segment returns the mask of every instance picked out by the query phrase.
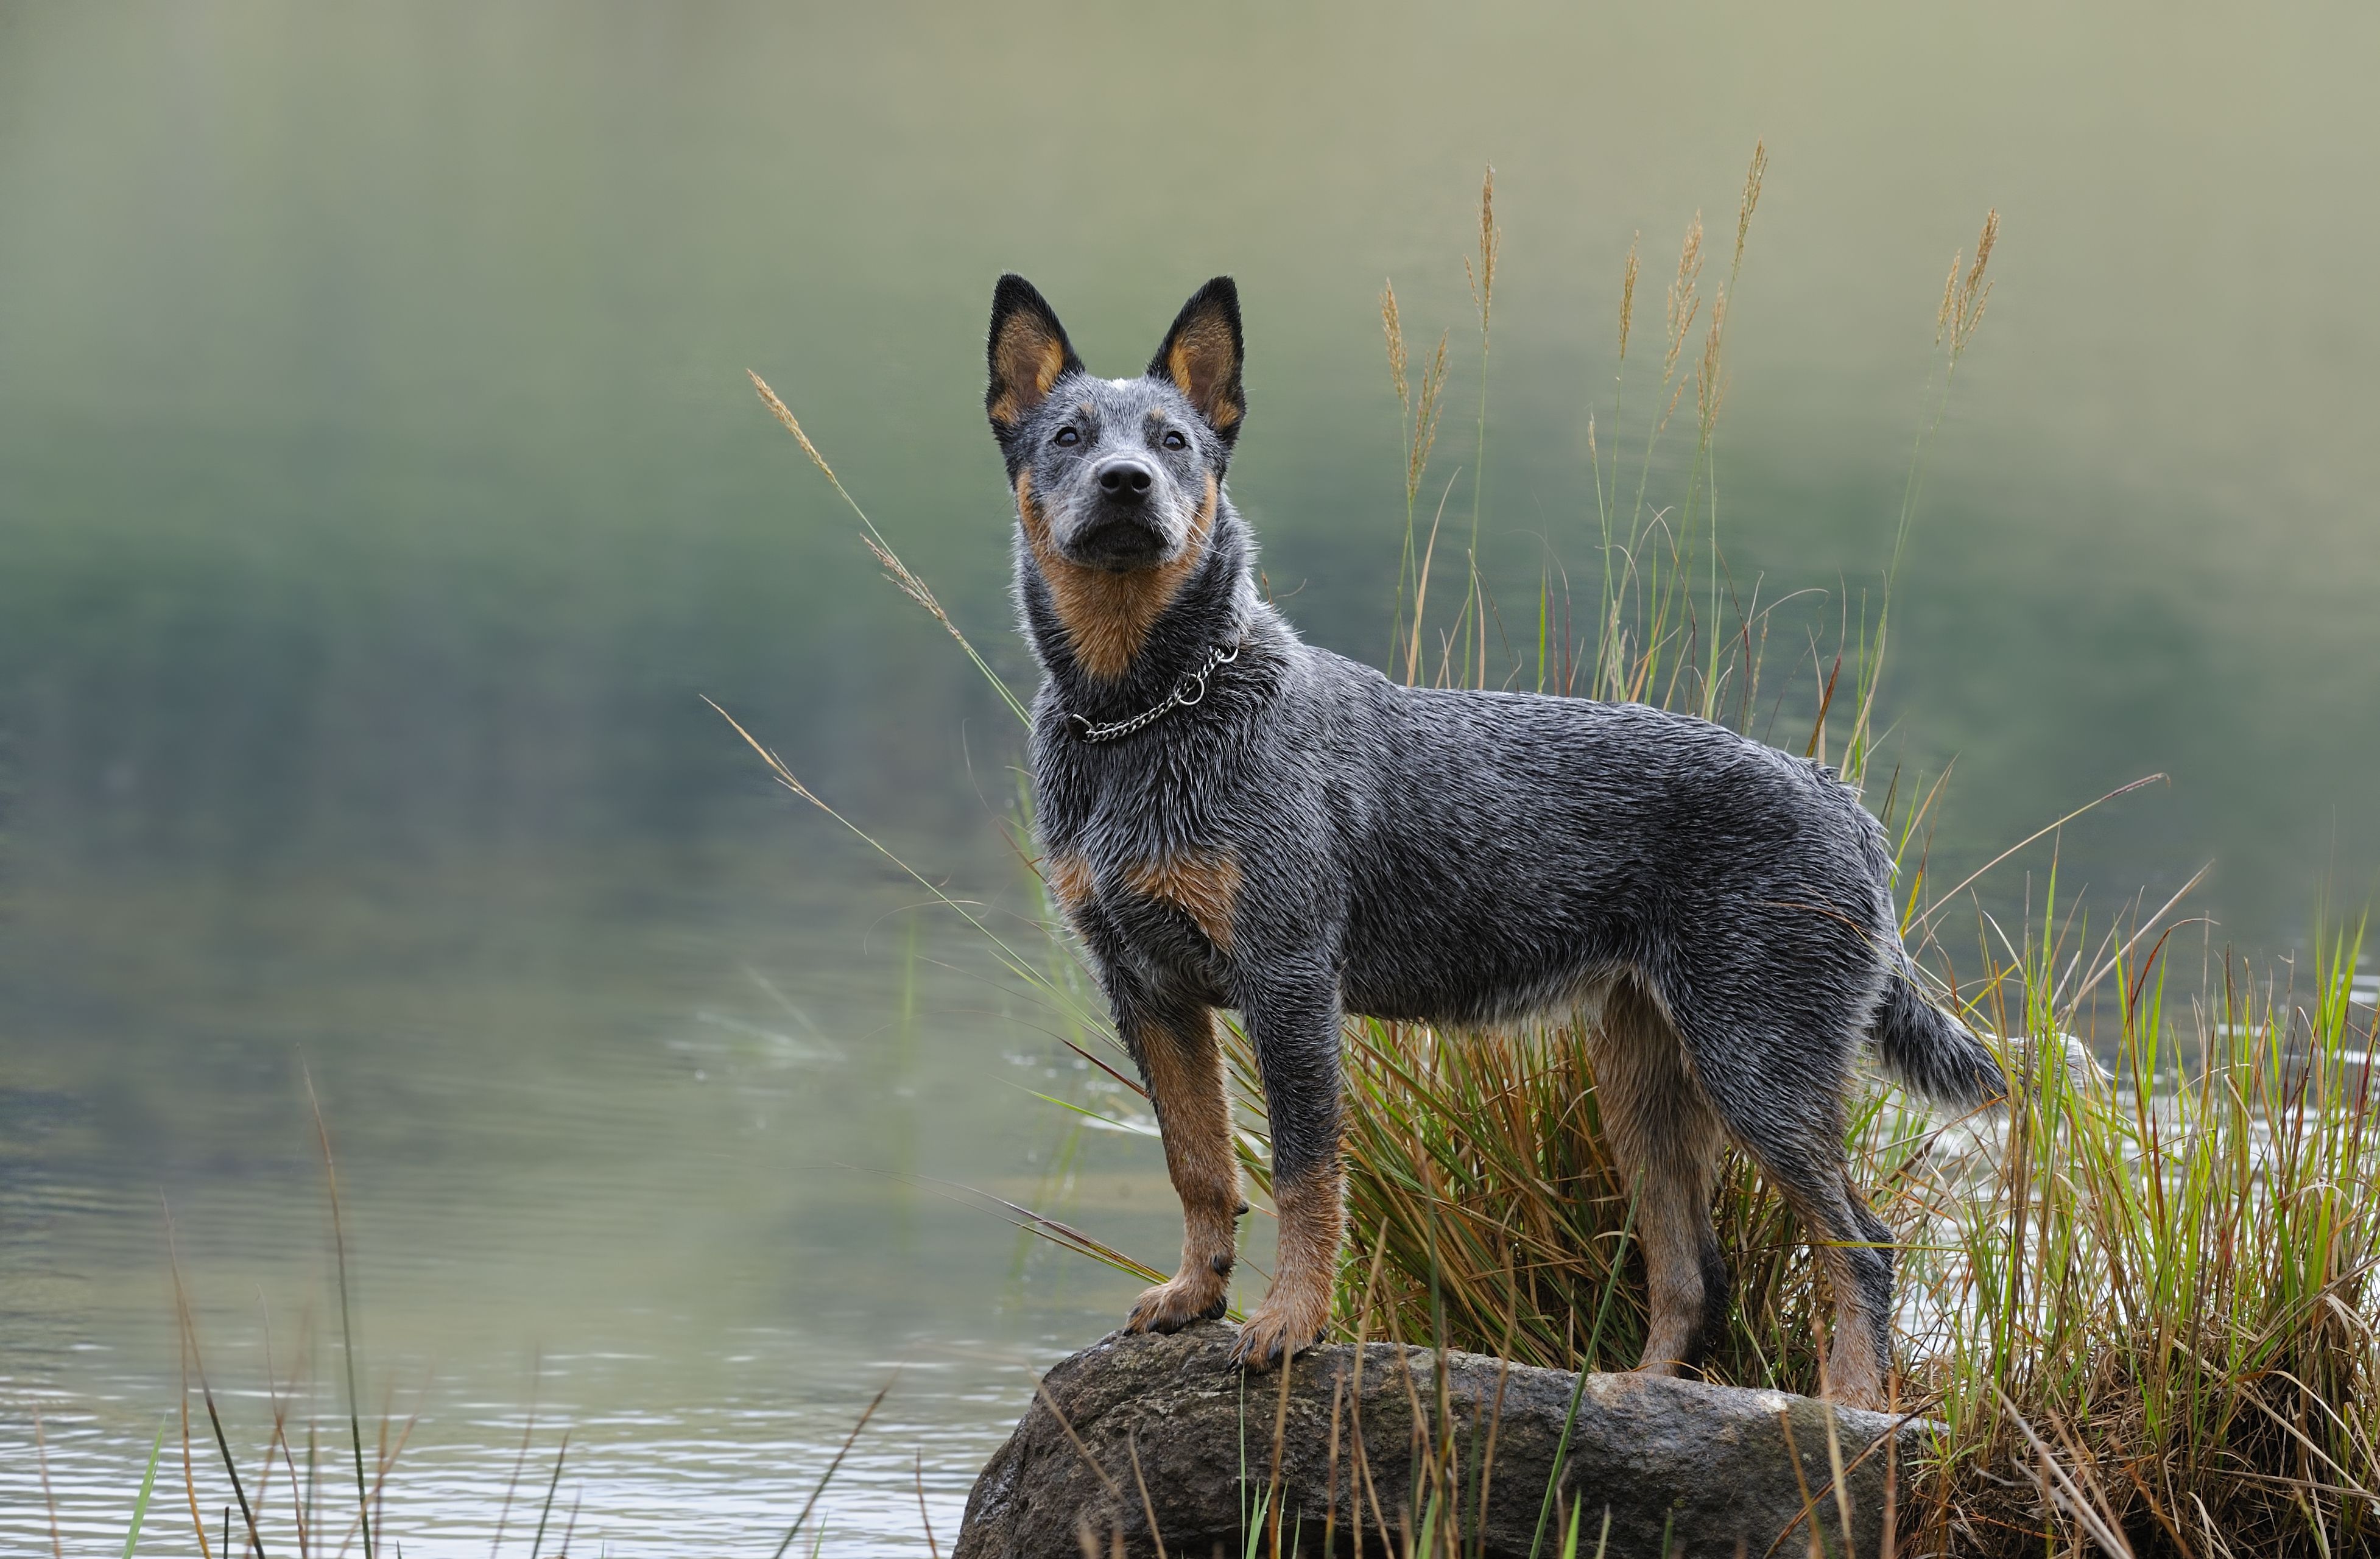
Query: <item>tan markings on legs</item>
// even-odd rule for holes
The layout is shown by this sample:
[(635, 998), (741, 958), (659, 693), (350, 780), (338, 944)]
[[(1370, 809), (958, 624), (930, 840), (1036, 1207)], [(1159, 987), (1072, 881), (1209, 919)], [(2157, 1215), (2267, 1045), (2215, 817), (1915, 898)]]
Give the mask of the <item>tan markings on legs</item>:
[(1652, 999), (1633, 979), (1625, 979), (1609, 993), (1595, 1038), (1595, 1080), (1603, 1123), (1623, 1172), (1637, 1190), (1636, 1231), (1645, 1262), (1649, 1322), (1639, 1370), (1669, 1375), (1692, 1358), (1705, 1323), (1706, 1295), (1700, 1257), (1704, 1242), (1711, 1237), (1708, 1211), (1721, 1130), (1687, 1064), (1682, 1041)]
[(1176, 1025), (1154, 1026), (1135, 1037), (1160, 1123), (1169, 1174), (1184, 1208), (1184, 1232), (1179, 1270), (1172, 1279), (1140, 1295), (1127, 1323), (1130, 1330), (1171, 1332), (1196, 1320), (1221, 1315), (1235, 1255), (1236, 1219), (1243, 1207), (1238, 1167), (1232, 1137), (1231, 1106), (1210, 1011), (1201, 1009), (1194, 1019)]
[(1343, 1172), (1335, 1144), (1328, 1163), (1294, 1179), (1276, 1182), (1274, 1188), (1279, 1228), (1274, 1278), (1265, 1298), (1248, 1317), (1234, 1350), (1241, 1361), (1259, 1369), (1282, 1362), (1320, 1339), (1328, 1326), (1337, 1261), (1343, 1236)]
[(1232, 926), (1240, 883), (1240, 872), (1233, 852), (1196, 846), (1153, 861), (1136, 863), (1125, 868), (1125, 880), (1136, 893), (1173, 905), (1184, 911), (1220, 951), (1229, 953), (1232, 944)]
[(1862, 1238), (1856, 1231), (1846, 1236), (1831, 1236), (1829, 1211), (1812, 1206), (1807, 1198), (1787, 1188), (1785, 1198), (1803, 1224), (1817, 1265), (1826, 1273), (1834, 1296), (1833, 1334), (1828, 1355), (1826, 1391), (1830, 1399), (1849, 1406), (1882, 1411), (1887, 1407), (1885, 1366), (1875, 1351), (1878, 1326), (1852, 1260), (1856, 1246), (1842, 1242)]
[(1158, 567), (1118, 573), (1072, 563), (1055, 549), (1047, 518), (1031, 493), (1030, 472), (1021, 473), (1015, 485), (1019, 514), (1032, 558), (1045, 581), (1077, 661), (1095, 676), (1111, 680), (1121, 676), (1138, 654), (1157, 619), (1173, 601), (1202, 557), (1215, 521), (1220, 491), (1210, 472), (1182, 554)]

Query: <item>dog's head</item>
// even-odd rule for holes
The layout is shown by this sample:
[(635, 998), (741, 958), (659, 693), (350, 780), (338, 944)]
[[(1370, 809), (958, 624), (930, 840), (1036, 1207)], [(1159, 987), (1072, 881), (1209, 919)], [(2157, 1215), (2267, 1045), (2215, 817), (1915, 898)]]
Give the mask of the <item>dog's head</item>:
[(1020, 513), (1038, 546), (1075, 567), (1124, 574), (1178, 565), (1199, 545), (1213, 521), (1222, 475), (1245, 409), (1241, 383), (1243, 339), (1236, 289), (1229, 276), (1207, 282), (1184, 305), (1142, 377), (1110, 381), (1086, 371), (1053, 311), (1032, 285), (1014, 274), (1002, 276), (995, 291), (989, 342), (988, 413), (1019, 499)]

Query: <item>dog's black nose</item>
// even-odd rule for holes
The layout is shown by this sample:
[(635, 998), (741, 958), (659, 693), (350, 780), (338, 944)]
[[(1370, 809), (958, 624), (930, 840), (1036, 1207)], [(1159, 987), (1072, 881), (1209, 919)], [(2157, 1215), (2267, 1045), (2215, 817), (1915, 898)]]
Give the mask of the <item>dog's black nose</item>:
[(1104, 495), (1112, 500), (1129, 503), (1145, 499), (1151, 488), (1155, 474), (1149, 467), (1135, 459), (1117, 458), (1102, 464), (1097, 473), (1099, 484)]

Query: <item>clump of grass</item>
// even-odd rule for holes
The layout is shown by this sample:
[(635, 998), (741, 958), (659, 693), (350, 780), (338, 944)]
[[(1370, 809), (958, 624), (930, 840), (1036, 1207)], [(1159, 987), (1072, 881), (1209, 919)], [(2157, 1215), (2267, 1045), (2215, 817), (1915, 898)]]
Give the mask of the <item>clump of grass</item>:
[[(1913, 1341), (1948, 1432), (1923, 1515), (1934, 1529), (2001, 1534), (1974, 1552), (2010, 1552), (2039, 1527), (2120, 1534), (2138, 1553), (2339, 1554), (2380, 1544), (2380, 1377), (2371, 1277), (2380, 1251), (2380, 1142), (2375, 1139), (2369, 1019), (2359, 1021), (2350, 996), (2362, 925), (2318, 943), (2307, 987), (2263, 986), (2226, 957), (2184, 1014), (2168, 1013), (2166, 960), (2118, 958), (2095, 1038), (2116, 1054), (2110, 1087), (2087, 1089), (2047, 1064), (2002, 1124), (1993, 1157), (1929, 1175), (1936, 1200), (1905, 1215), (1937, 1241), (1922, 1265), (1934, 1316)], [(1994, 980), (1989, 1010), (2041, 1050), (2070, 1018), (2053, 948), (2040, 947)], [(2030, 1465), (2038, 1492), (2010, 1490), (2007, 1470)]]

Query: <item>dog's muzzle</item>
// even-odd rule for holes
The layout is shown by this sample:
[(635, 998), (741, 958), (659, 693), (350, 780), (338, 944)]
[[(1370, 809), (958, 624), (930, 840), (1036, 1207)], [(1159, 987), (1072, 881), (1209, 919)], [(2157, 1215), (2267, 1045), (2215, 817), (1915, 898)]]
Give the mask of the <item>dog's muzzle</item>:
[(1153, 566), (1169, 551), (1169, 541), (1156, 509), (1156, 472), (1143, 461), (1123, 457), (1103, 463), (1095, 473), (1099, 495), (1092, 500), (1093, 511), (1075, 532), (1066, 550), (1081, 563), (1119, 571)]

